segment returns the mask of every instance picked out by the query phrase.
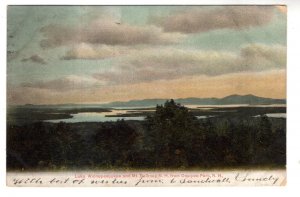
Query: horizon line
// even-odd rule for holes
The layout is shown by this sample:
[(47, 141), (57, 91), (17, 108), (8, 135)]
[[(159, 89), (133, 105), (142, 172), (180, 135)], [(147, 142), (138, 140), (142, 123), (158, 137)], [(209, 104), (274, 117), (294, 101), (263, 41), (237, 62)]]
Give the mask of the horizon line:
[(19, 106), (32, 105), (36, 106), (41, 105), (53, 105), (51, 106), (58, 105), (104, 105), (113, 103), (124, 102), (138, 101), (149, 100), (161, 100), (166, 99), (164, 100), (169, 100), (174, 99), (172, 100), (184, 99), (188, 99), (192, 98), (199, 99), (223, 99), (230, 96), (255, 96), (255, 97), (271, 99), (278, 100), (287, 100), (287, 98), (275, 98), (258, 96), (253, 94), (232, 94), (222, 97), (197, 97), (173, 98), (153, 98), (137, 99), (121, 101), (121, 100), (116, 101), (102, 102), (91, 102), (73, 103), (65, 103), (45, 104), (35, 104), (31, 103), (19, 104), (8, 104), (6, 101), (6, 105), (9, 106)]

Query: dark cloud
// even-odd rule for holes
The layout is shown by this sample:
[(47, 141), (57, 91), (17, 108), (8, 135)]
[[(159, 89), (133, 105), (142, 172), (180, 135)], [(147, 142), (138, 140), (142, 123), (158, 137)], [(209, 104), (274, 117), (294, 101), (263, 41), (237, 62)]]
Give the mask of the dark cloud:
[(150, 22), (162, 27), (166, 32), (175, 32), (190, 33), (205, 32), (218, 29), (223, 29), (227, 28), (232, 29), (242, 29), (255, 26), (261, 26), (269, 23), (273, 17), (274, 13), (274, 6), (225, 6), (208, 9), (198, 8), (191, 8), (175, 12), (168, 15), (164, 17), (153, 17)]
[(259, 71), (264, 70), (282, 68), (286, 68), (286, 60), (287, 58), (286, 47), (285, 47), (278, 45), (269, 46), (265, 45), (257, 44), (251, 44), (253, 45), (248, 45), (242, 48), (240, 52), (241, 65), (244, 69), (255, 70)]
[(127, 24), (116, 24), (114, 20), (96, 20), (86, 25), (70, 26), (54, 25), (50, 25), (42, 28), (41, 31), (45, 37), (45, 39), (41, 40), (40, 44), (42, 48), (58, 47), (58, 46), (79, 44), (83, 43), (92, 44), (119, 45), (127, 45), (148, 44), (152, 45), (163, 44), (169, 44), (179, 42), (184, 36), (178, 33), (167, 33), (163, 32), (160, 28), (153, 26), (135, 26)]
[(246, 72), (259, 72), (269, 70), (284, 69), (286, 66), (286, 48), (282, 46), (270, 46), (258, 44), (254, 44), (243, 47), (239, 53), (231, 53), (216, 51), (183, 50), (170, 48), (160, 49), (148, 49), (133, 53), (121, 60), (115, 65), (119, 65), (119, 69), (115, 71), (103, 73), (96, 73), (93, 75), (96, 79), (105, 81), (109, 84), (120, 84), (146, 82), (158, 80), (168, 80), (188, 76), (202, 75), (211, 76), (215, 76), (233, 73)]
[(7, 53), (7, 60), (8, 62), (12, 60), (17, 58), (19, 54), (19, 52), (17, 51), (12, 50), (8, 50)]
[(22, 87), (31, 88), (46, 89), (60, 91), (65, 91), (79, 89), (84, 89), (94, 87), (98, 87), (102, 85), (101, 81), (91, 78), (72, 75), (64, 77), (47, 81), (40, 81), (29, 83), (25, 83), (21, 84)]
[(36, 63), (42, 64), (46, 64), (46, 61), (38, 55), (32, 55), (31, 57), (22, 59), (22, 62), (25, 62), (30, 61)]

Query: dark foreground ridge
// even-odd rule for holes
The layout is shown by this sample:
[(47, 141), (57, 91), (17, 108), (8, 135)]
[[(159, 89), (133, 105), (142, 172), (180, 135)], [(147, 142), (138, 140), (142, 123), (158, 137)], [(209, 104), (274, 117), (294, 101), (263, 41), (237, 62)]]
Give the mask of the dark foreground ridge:
[(189, 109), (171, 100), (157, 106), (155, 112), (147, 116), (146, 121), (126, 121), (122, 120), (115, 122), (74, 123), (68, 124), (63, 122), (57, 123), (36, 122), (19, 125), (9, 123), (7, 127), (7, 170), (63, 170), (86, 169), (94, 170), (99, 169), (167, 169), (179, 170), (190, 169), (232, 168), (248, 167), (252, 168), (271, 167), (285, 167), (286, 161), (286, 120), (281, 118), (273, 119), (266, 116), (255, 117), (239, 116), (218, 117), (198, 120)]

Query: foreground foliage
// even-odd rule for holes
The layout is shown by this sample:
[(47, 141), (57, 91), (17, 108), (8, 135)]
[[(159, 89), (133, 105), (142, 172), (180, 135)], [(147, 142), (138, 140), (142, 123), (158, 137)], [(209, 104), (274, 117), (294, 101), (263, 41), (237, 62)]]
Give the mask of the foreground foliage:
[(100, 123), (91, 123), (69, 124), (61, 122), (56, 124), (39, 122), (21, 125), (8, 125), (7, 132), (7, 170), (39, 170), (90, 169), (106, 169), (129, 168), (139, 169), (143, 168), (154, 169), (170, 168), (175, 169), (204, 168), (216, 167), (221, 168), (247, 166), (253, 167), (262, 166), (285, 166), (286, 160), (286, 138), (285, 119), (271, 119), (265, 116), (246, 118), (242, 117), (214, 118), (199, 120), (185, 107), (170, 100), (163, 105), (157, 106), (154, 114), (147, 117), (145, 121), (123, 121)]

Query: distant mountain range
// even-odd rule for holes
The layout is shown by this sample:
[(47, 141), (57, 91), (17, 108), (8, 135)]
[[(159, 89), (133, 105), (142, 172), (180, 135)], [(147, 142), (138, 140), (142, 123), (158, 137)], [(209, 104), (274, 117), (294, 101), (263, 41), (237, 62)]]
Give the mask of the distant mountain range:
[[(235, 94), (222, 98), (187, 98), (173, 99), (177, 102), (183, 105), (231, 105), (238, 104), (259, 105), (283, 104), (286, 104), (286, 99), (276, 99), (260, 97), (251, 94), (245, 95), (239, 95)], [(58, 107), (73, 108), (81, 107), (92, 108), (108, 108), (121, 107), (119, 108), (126, 107), (155, 107), (153, 106), (164, 104), (167, 99), (145, 99), (143, 100), (134, 100), (123, 102), (113, 102), (105, 104), (76, 104), (70, 103), (66, 104), (46, 105), (39, 105), (27, 104), (22, 106), (27, 107), (45, 107), (50, 108), (54, 107), (54, 108)]]
[[(259, 105), (282, 104), (286, 104), (286, 99), (276, 99), (260, 97), (253, 95), (250, 94), (246, 95), (238, 95), (234, 94), (236, 95), (232, 95), (222, 98), (186, 98), (174, 99), (176, 103), (177, 102), (183, 105), (225, 105), (240, 104)], [(133, 100), (125, 102), (113, 102), (106, 104), (100, 106), (107, 107), (135, 107), (154, 106), (163, 104), (166, 100), (167, 99), (145, 99), (143, 100)]]

